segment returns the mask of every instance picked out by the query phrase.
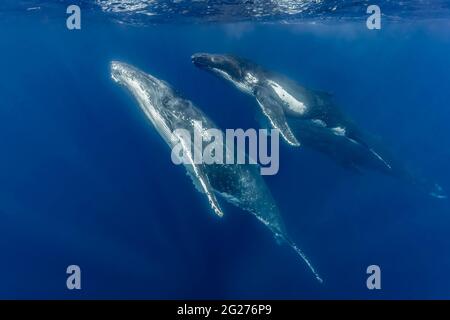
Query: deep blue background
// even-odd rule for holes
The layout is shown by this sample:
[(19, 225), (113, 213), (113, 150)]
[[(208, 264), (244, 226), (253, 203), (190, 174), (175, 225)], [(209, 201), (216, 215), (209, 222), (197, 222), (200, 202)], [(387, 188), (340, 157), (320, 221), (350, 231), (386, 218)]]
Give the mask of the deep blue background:
[[(237, 24), (126, 26), (89, 16), (84, 19), (81, 31), (67, 31), (64, 16), (51, 18), (31, 12), (0, 22), (0, 298), (450, 298), (450, 206), (448, 201), (434, 199), (399, 181), (374, 174), (358, 176), (346, 171), (321, 155), (306, 149), (292, 149), (282, 144), (279, 175), (266, 178), (293, 237), (305, 251), (326, 281), (320, 286), (290, 248), (277, 245), (270, 233), (250, 215), (225, 204), (226, 215), (222, 220), (215, 217), (182, 168), (171, 164), (169, 150), (138, 109), (134, 100), (110, 79), (108, 65), (112, 59), (128, 62), (169, 82), (224, 128), (256, 127), (254, 101), (218, 79), (193, 67), (189, 56), (196, 51), (237, 53), (294, 78), (306, 86), (334, 93), (336, 101), (364, 128), (378, 136), (406, 162), (438, 180), (445, 189), (450, 190), (450, 137), (449, 133), (450, 57), (450, 29), (447, 21), (409, 22), (385, 22), (381, 31), (368, 31), (364, 21), (285, 25)], [(382, 291), (376, 292), (366, 290), (366, 266), (377, 263), (382, 269)], [(65, 268), (75, 263), (82, 268), (82, 291), (67, 291)]]

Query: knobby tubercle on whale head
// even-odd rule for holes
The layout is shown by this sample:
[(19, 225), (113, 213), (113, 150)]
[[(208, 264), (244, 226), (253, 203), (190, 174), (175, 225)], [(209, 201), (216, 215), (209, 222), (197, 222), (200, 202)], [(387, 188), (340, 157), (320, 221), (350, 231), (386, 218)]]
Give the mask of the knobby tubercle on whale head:
[(186, 129), (181, 128), (173, 130), (173, 136), (178, 138), (178, 142), (172, 147), (171, 158), (173, 163), (177, 165), (182, 164), (238, 164), (243, 164), (260, 165), (260, 175), (274, 175), (278, 173), (279, 167), (279, 129), (261, 129), (257, 130), (251, 128), (244, 131), (243, 129), (226, 129), (224, 134), (222, 130), (213, 128), (204, 129), (201, 121), (193, 121), (195, 129), (193, 138), (190, 131)]

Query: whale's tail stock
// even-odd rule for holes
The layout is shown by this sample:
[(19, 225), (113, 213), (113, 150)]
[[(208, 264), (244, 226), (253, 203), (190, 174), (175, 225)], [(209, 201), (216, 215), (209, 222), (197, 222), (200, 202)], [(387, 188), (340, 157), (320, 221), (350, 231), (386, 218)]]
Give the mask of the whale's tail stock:
[(447, 199), (448, 195), (442, 186), (432, 179), (428, 178), (419, 171), (410, 169), (409, 166), (399, 166), (396, 162), (390, 174), (412, 185), (416, 188), (432, 197), (439, 199)]
[(279, 245), (280, 244), (285, 244), (287, 245), (294, 250), (297, 255), (302, 259), (308, 268), (313, 274), (315, 278), (319, 283), (323, 284), (324, 281), (320, 275), (312, 264), (309, 259), (299, 246), (294, 242), (285, 234), (275, 233), (275, 237)]
[(378, 164), (378, 169), (386, 174), (400, 179), (415, 186), (415, 187), (433, 197), (440, 199), (445, 199), (448, 197), (444, 189), (437, 183), (431, 179), (427, 178), (427, 174), (421, 173), (421, 170), (414, 169), (410, 167), (409, 163), (401, 161), (386, 148), (381, 145), (380, 141), (366, 134), (365, 137), (368, 142), (365, 146), (370, 152), (373, 159), (375, 159)]
[(290, 246), (302, 259), (313, 274), (318, 282), (322, 284), (323, 283), (323, 279), (322, 278), (316, 270), (308, 258), (304, 253), (298, 246), (298, 245), (289, 239), (287, 239), (289, 238), (285, 239), (286, 244)]

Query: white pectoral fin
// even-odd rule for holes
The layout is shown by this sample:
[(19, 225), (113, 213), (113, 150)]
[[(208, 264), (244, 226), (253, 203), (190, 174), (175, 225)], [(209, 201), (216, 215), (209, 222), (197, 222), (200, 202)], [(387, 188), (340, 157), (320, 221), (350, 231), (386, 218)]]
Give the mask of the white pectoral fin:
[(255, 93), (257, 101), (262, 110), (264, 114), (269, 120), (273, 128), (278, 129), (281, 135), (285, 140), (288, 144), (295, 146), (300, 146), (300, 142), (296, 138), (288, 124), (283, 108), (273, 97), (269, 89), (259, 88)]
[(380, 155), (371, 148), (369, 148), (370, 152), (375, 156), (390, 170), (392, 169), (391, 165), (386, 162)]
[(208, 199), (208, 201), (215, 214), (219, 216), (219, 217), (223, 217), (224, 214), (222, 210), (214, 193), (213, 189), (210, 184), (209, 181), (206, 176), (204, 177), (199, 177), (199, 179), (206, 195)]
[(197, 190), (203, 193), (207, 196), (209, 203), (215, 214), (222, 218), (223, 212), (214, 193), (214, 190), (211, 185), (207, 175), (205, 171), (205, 164), (196, 164), (191, 154), (190, 145), (184, 137), (177, 135), (178, 141), (182, 144), (183, 152), (186, 161), (185, 166)]
[(198, 191), (206, 195), (209, 203), (215, 214), (222, 218), (223, 212), (219, 204), (213, 189), (206, 174), (205, 174), (203, 169), (203, 165), (190, 164), (189, 166), (188, 173), (191, 178), (194, 185)]

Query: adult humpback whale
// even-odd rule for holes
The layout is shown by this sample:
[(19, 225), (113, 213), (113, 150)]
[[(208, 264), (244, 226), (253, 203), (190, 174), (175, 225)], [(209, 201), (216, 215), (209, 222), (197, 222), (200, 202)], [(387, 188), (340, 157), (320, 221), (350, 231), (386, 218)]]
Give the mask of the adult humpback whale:
[[(307, 258), (297, 245), (291, 241), (287, 233), (277, 206), (270, 192), (259, 173), (258, 165), (242, 164), (212, 164), (196, 163), (192, 157), (193, 152), (189, 146), (197, 147), (193, 141), (186, 141), (197, 135), (207, 141), (211, 138), (206, 130), (218, 128), (202, 111), (194, 106), (191, 101), (179, 97), (168, 83), (143, 72), (132, 66), (121, 62), (113, 61), (111, 65), (111, 75), (112, 79), (126, 88), (136, 99), (142, 110), (166, 143), (172, 148), (176, 145), (184, 147), (183, 154), (188, 155), (189, 163), (183, 163), (194, 184), (200, 192), (205, 194), (213, 211), (219, 216), (223, 216), (223, 211), (215, 195), (220, 195), (230, 203), (249, 212), (269, 228), (277, 239), (288, 244), (303, 259), (318, 281), (322, 282), (321, 278)], [(177, 134), (181, 128), (190, 132), (190, 137)], [(203, 126), (198, 126), (199, 121)]]
[(250, 61), (233, 55), (219, 54), (197, 53), (192, 56), (192, 61), (197, 67), (208, 71), (232, 83), (240, 90), (255, 97), (259, 106), (272, 127), (278, 128), (285, 141), (291, 145), (298, 146), (302, 143), (329, 156), (342, 165), (360, 171), (364, 168), (377, 170), (389, 175), (403, 179), (417, 186), (436, 198), (447, 198), (445, 192), (438, 184), (417, 176), (412, 173), (380, 146), (378, 142), (362, 132), (353, 122), (346, 117), (332, 101), (331, 96), (326, 93), (307, 89), (286, 78), (270, 72)]

